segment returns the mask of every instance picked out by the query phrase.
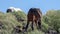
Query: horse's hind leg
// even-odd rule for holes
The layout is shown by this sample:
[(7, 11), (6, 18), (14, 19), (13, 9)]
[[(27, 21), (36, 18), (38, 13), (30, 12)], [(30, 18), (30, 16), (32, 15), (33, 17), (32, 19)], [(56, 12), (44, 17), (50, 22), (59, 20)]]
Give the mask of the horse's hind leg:
[(41, 28), (41, 20), (39, 19), (38, 22), (38, 26), (40, 30)]
[(28, 29), (29, 21), (27, 21), (27, 24), (25, 29), (27, 30)]
[(35, 21), (36, 27), (39, 25), (37, 23), (39, 22), (36, 20)]
[(31, 24), (33, 25), (31, 27), (33, 31), (34, 29), (33, 24), (33, 20)]
[(35, 23), (37, 27), (37, 19), (35, 22)]

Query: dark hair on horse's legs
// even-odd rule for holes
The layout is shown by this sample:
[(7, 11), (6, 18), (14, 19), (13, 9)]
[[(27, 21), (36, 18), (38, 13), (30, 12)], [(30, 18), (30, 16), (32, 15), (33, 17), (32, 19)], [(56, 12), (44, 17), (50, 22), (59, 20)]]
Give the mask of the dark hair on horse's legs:
[(38, 21), (38, 28), (41, 29), (41, 21)]
[(32, 25), (31, 27), (33, 31), (34, 29), (33, 24), (34, 24), (32, 20), (31, 26)]
[(25, 30), (27, 31), (29, 23), (29, 21), (27, 21), (27, 24)]

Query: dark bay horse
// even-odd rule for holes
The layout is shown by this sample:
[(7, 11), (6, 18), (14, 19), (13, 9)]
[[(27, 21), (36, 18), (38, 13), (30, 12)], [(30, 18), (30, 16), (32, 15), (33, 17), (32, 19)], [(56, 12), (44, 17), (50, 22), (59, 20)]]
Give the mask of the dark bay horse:
[(29, 23), (32, 22), (31, 25), (32, 30), (34, 30), (33, 24), (36, 23), (34, 24), (38, 25), (39, 29), (41, 28), (41, 19), (42, 13), (39, 8), (30, 8), (27, 15), (27, 21), (26, 30), (27, 30)]

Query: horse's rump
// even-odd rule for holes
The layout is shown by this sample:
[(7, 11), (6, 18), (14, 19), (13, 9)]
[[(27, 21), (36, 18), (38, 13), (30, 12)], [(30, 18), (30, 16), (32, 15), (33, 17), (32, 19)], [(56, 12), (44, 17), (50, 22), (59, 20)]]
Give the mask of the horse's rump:
[(40, 9), (35, 8), (31, 8), (28, 13), (27, 18), (29, 20), (34, 20), (35, 19), (36, 20), (41, 17), (41, 13)]

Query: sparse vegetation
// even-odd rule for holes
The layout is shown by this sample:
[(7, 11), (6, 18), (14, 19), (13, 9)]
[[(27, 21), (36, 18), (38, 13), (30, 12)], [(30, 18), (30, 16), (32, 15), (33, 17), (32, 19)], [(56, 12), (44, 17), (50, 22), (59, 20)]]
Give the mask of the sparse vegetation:
[[(17, 12), (7, 13), (0, 12), (0, 34), (17, 34), (13, 32), (15, 32), (14, 27), (19, 26), (21, 26), (20, 30), (21, 29), (22, 31), (22, 27), (25, 26), (27, 21), (26, 22), (27, 17), (25, 13), (21, 11)], [(30, 25), (27, 32), (24, 32), (24, 34), (45, 34), (45, 32), (46, 32), (50, 29), (52, 29), (58, 32), (59, 34), (60, 30), (60, 10), (49, 10), (49, 12), (48, 10), (46, 14), (42, 16), (42, 29), (40, 31), (35, 27), (37, 26), (34, 26), (35, 30), (33, 31), (31, 31)], [(20, 18), (24, 19), (26, 21), (18, 21), (17, 18), (19, 19)], [(23, 34), (21, 31), (19, 34)]]

